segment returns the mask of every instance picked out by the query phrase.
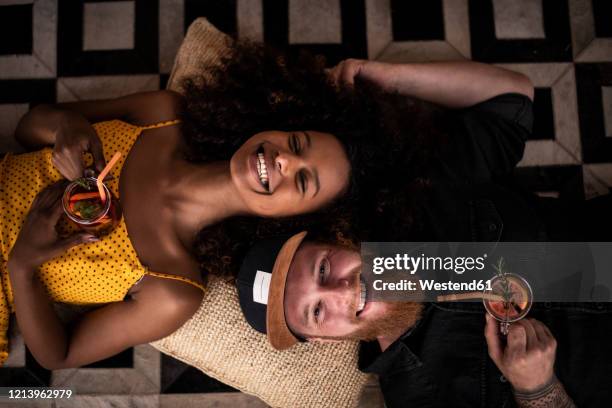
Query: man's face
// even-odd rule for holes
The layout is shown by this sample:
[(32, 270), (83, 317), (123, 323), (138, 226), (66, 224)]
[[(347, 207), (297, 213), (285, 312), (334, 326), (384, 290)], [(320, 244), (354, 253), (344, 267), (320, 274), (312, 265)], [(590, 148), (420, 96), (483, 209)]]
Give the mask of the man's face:
[(310, 242), (303, 242), (294, 257), (287, 276), (284, 307), (287, 324), (294, 333), (309, 339), (348, 339), (373, 340), (401, 329), (405, 329), (416, 320), (419, 307), (413, 303), (387, 302), (364, 302), (365, 286), (360, 285), (361, 260), (359, 251), (340, 246)]

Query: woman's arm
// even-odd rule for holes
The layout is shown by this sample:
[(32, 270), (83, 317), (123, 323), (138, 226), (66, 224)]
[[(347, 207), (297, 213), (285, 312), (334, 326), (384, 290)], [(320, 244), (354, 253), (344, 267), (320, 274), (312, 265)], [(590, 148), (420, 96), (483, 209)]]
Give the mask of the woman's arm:
[(86, 124), (113, 119), (120, 119), (135, 124), (147, 124), (155, 122), (175, 119), (178, 110), (180, 95), (172, 91), (159, 91), (139, 93), (112, 99), (63, 103), (52, 105), (38, 105), (27, 113), (20, 121), (15, 133), (15, 138), (22, 144), (31, 149), (35, 149), (55, 144), (57, 133), (76, 125), (77, 130), (84, 128)]
[(26, 148), (34, 150), (53, 145), (52, 161), (54, 165), (65, 178), (72, 180), (83, 176), (85, 164), (83, 153), (88, 152), (93, 156), (96, 171), (101, 172), (105, 166), (105, 161), (102, 143), (91, 123), (111, 119), (121, 119), (136, 125), (146, 124), (175, 119), (179, 109), (181, 96), (171, 91), (158, 91), (136, 94), (114, 99), (37, 106), (22, 118), (17, 128), (15, 137)]
[(60, 182), (45, 188), (35, 199), (11, 251), (7, 265), (14, 298), (14, 306), (18, 325), (29, 349), (40, 364), (48, 369), (76, 367), (109, 357), (127, 348), (164, 337), (179, 328), (198, 309), (202, 295), (199, 289), (180, 282), (165, 282), (155, 281), (140, 289), (131, 300), (113, 303), (90, 312), (71, 330), (67, 330), (56, 315), (43, 285), (36, 274), (39, 265), (63, 253), (72, 246), (96, 240), (94, 236), (81, 232), (67, 238), (60, 238), (54, 228), (63, 211), (60, 200), (67, 183)]
[(386, 91), (395, 92), (452, 108), (463, 108), (468, 107), (505, 93), (520, 93), (533, 100), (534, 88), (529, 78), (522, 74), (491, 65), (469, 61), (436, 62), (395, 64), (376, 61), (356, 60), (350, 59), (341, 62), (329, 72), (334, 81), (352, 84), (356, 77), (376, 84)]
[[(196, 300), (200, 293), (190, 293), (191, 296), (178, 296), (169, 289), (169, 285), (186, 285), (180, 282), (165, 282), (156, 290), (141, 291), (137, 299), (113, 303), (87, 313), (71, 330), (67, 330), (57, 316), (42, 284), (36, 275), (36, 269), (9, 262), (9, 271), (14, 294), (14, 302), (17, 322), (28, 349), (42, 366), (49, 370), (79, 367), (114, 355), (130, 347), (163, 338), (178, 329), (196, 312), (200, 302)], [(187, 287), (186, 290), (200, 290)]]

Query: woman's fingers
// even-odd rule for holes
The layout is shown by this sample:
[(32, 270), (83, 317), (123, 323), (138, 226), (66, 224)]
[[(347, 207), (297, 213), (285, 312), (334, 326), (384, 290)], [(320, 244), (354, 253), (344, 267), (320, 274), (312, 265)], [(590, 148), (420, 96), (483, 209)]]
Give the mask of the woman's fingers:
[(56, 146), (53, 152), (52, 159), (54, 165), (67, 179), (72, 180), (83, 176), (85, 168), (85, 161), (83, 155), (86, 152), (90, 152), (93, 158), (93, 165), (98, 172), (102, 171), (106, 164), (103, 152), (103, 148), (100, 140), (92, 129), (92, 134), (82, 136), (79, 142), (68, 146)]
[(63, 192), (62, 190), (62, 193), (56, 200), (52, 206), (50, 211), (51, 219), (54, 224), (58, 221), (60, 217), (63, 213), (63, 206), (61, 198), (62, 198)]
[(104, 156), (103, 148), (99, 138), (94, 134), (90, 139), (90, 153), (92, 154), (94, 161), (94, 165), (99, 174), (105, 167), (106, 163)]
[(85, 232), (80, 232), (82, 233), (77, 233), (66, 238), (61, 239), (56, 242), (55, 247), (53, 252), (55, 256), (59, 255), (63, 253), (72, 247), (82, 244), (91, 242), (95, 242), (99, 240), (96, 236)]
[(82, 153), (76, 153), (67, 149), (63, 149), (60, 151), (54, 151), (52, 157), (52, 161), (54, 165), (63, 176), (70, 180), (73, 180), (82, 176), (84, 166), (82, 160)]
[(66, 181), (61, 180), (46, 187), (38, 193), (33, 203), (32, 208), (40, 211), (53, 210), (54, 205), (61, 203), (60, 200), (62, 196), (66, 186)]

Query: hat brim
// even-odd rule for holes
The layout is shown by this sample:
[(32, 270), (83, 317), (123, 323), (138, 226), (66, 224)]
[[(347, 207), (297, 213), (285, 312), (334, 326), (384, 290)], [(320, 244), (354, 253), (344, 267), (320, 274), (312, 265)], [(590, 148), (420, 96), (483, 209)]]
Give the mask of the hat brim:
[(299, 341), (288, 328), (285, 318), (284, 305), (285, 285), (288, 272), (295, 253), (308, 232), (304, 231), (289, 238), (283, 245), (276, 258), (273, 268), (269, 291), (266, 317), (267, 337), (270, 344), (277, 350), (284, 350), (294, 345)]

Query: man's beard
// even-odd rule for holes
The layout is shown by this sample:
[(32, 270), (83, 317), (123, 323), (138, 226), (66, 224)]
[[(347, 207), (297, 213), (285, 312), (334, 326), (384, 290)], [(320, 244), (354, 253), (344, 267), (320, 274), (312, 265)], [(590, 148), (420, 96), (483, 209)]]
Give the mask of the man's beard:
[[(408, 328), (412, 327), (421, 316), (421, 312), (423, 307), (421, 303), (412, 301), (397, 301), (393, 302), (383, 302), (387, 305), (384, 315), (374, 320), (363, 322), (355, 315), (353, 319), (353, 323), (357, 324), (359, 327), (345, 338), (349, 340), (371, 341), (375, 340), (379, 337), (392, 337), (400, 335), (405, 332)], [(360, 288), (360, 273), (357, 272), (352, 283)], [(357, 304), (351, 306), (356, 310)]]
[(422, 309), (422, 304), (415, 302), (384, 302), (388, 304), (384, 315), (372, 321), (365, 322), (361, 322), (359, 328), (348, 336), (347, 339), (355, 340), (370, 341), (374, 340), (380, 337), (395, 336), (400, 335), (415, 324), (420, 317)]

